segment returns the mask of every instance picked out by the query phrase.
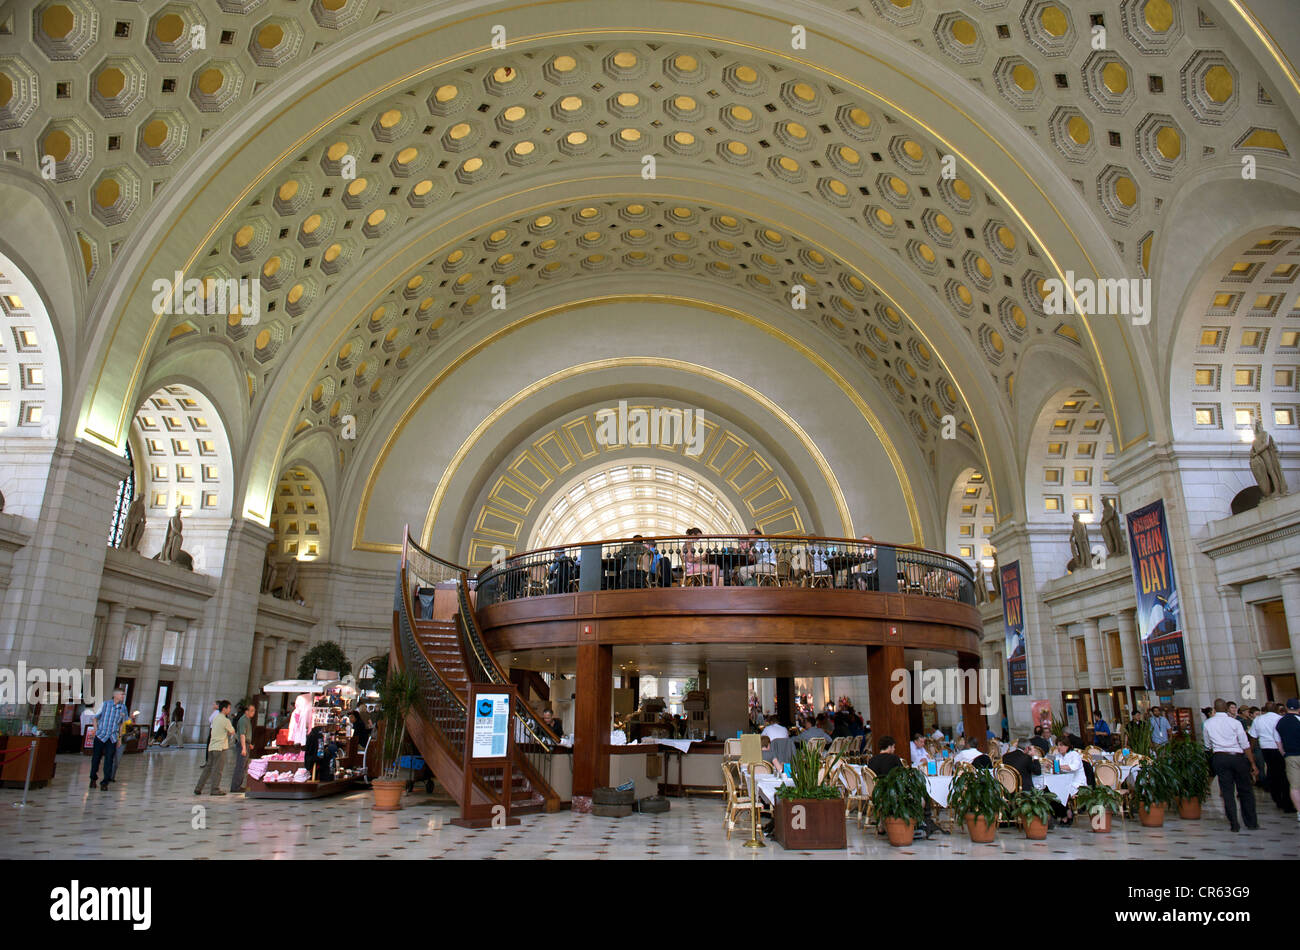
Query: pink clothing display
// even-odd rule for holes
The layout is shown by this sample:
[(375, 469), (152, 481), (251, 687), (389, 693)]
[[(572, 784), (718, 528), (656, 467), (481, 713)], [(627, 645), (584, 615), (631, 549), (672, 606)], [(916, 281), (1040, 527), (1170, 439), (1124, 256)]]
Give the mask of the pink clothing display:
[(295, 706), (291, 719), (289, 729), (289, 742), (298, 745), (304, 745), (311, 725), (313, 713), (311, 697), (307, 694), (300, 694), (295, 701)]

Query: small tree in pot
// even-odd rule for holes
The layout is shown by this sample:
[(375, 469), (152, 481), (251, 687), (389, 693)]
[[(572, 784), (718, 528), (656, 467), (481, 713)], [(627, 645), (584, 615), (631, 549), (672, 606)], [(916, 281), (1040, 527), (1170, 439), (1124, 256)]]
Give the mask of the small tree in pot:
[(997, 822), (1007, 806), (1006, 792), (993, 771), (985, 769), (964, 770), (954, 780), (949, 798), (949, 806), (954, 816), (964, 816), (969, 836), (975, 843), (992, 843), (996, 836)]
[(1087, 814), (1093, 833), (1109, 833), (1111, 829), (1111, 816), (1120, 811), (1122, 799), (1119, 792), (1107, 785), (1080, 786), (1075, 795), (1075, 807), (1080, 814)]
[[(805, 743), (795, 754), (791, 762), (792, 785), (777, 788), (775, 814), (775, 833), (778, 843), (790, 850), (838, 849), (847, 847), (843, 790), (837, 785), (822, 780), (822, 759), (817, 747)], [(827, 775), (838, 760), (837, 756), (827, 764)]]
[(1134, 796), (1137, 800), (1139, 817), (1142, 825), (1149, 827), (1159, 827), (1163, 826), (1165, 808), (1176, 794), (1174, 776), (1167, 758), (1163, 756), (1149, 761), (1135, 773), (1133, 781)]
[(383, 719), (383, 739), (381, 775), (372, 782), (373, 806), (376, 810), (396, 810), (401, 808), (401, 796), (406, 783), (399, 777), (399, 764), (406, 738), (406, 717), (419, 700), (420, 694), (418, 681), (408, 671), (391, 671), (379, 687)]
[(1172, 775), (1179, 816), (1184, 819), (1195, 820), (1201, 817), (1202, 801), (1208, 797), (1210, 789), (1210, 771), (1203, 745), (1191, 737), (1182, 737), (1172, 741), (1160, 750), (1157, 757), (1166, 760)]
[(1024, 826), (1027, 838), (1040, 841), (1047, 837), (1048, 823), (1053, 814), (1053, 805), (1059, 804), (1059, 798), (1048, 788), (1039, 789), (1031, 788), (1020, 791), (1011, 796), (1009, 816), (1021, 820)]
[(924, 820), (927, 793), (925, 783), (916, 769), (899, 765), (877, 779), (872, 791), (871, 802), (872, 813), (877, 820), (883, 822), (890, 845), (900, 848), (913, 842), (915, 827)]

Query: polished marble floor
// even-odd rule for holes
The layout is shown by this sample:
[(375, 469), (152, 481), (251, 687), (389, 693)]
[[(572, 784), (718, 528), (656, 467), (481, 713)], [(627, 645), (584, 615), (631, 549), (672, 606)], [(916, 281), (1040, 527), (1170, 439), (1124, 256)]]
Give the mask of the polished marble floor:
[(108, 792), (88, 789), (89, 757), (59, 755), (55, 779), (47, 789), (31, 791), (26, 808), (15, 808), (22, 790), (0, 789), (0, 858), (382, 858), (675, 859), (720, 858), (755, 860), (878, 858), (896, 860), (979, 858), (1109, 859), (1300, 858), (1300, 822), (1260, 798), (1260, 831), (1231, 834), (1216, 795), (1204, 821), (1168, 820), (1162, 829), (1145, 829), (1130, 821), (1109, 835), (1094, 835), (1085, 828), (1055, 829), (1044, 842), (1030, 842), (1013, 829), (1003, 829), (994, 845), (974, 845), (960, 832), (892, 850), (882, 838), (851, 825), (847, 852), (786, 852), (773, 842), (757, 852), (743, 847), (748, 830), (737, 827), (727, 842), (721, 822), (721, 804), (717, 798), (673, 799), (669, 813), (613, 819), (569, 813), (527, 816), (518, 827), (469, 831), (449, 824), (457, 810), (418, 789), (399, 813), (374, 813), (366, 791), (308, 802), (246, 800), (243, 795), (193, 797), (192, 792), (202, 761), (201, 750), (154, 750), (126, 758)]

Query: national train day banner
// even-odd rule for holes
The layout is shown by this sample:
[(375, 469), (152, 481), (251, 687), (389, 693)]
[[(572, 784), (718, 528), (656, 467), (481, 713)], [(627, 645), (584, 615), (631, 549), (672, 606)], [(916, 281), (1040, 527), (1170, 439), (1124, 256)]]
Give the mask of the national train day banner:
[(1007, 672), (1009, 683), (1009, 695), (1028, 695), (1028, 679), (1019, 565), (1018, 560), (1000, 568), (1002, 597), (1005, 627)]
[(1137, 604), (1136, 616), (1141, 645), (1144, 683), (1147, 689), (1161, 691), (1187, 689), (1189, 683), (1180, 606), (1163, 500), (1158, 500), (1126, 516)]

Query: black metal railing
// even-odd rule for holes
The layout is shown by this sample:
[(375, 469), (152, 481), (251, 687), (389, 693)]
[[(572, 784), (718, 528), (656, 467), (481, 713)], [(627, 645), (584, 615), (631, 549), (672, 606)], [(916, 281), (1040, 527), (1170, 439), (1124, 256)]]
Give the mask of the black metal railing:
[(466, 709), (464, 703), (427, 660), (417, 641), (407, 607), (407, 600), (402, 595), (402, 579), (399, 574), (396, 602), (399, 621), (399, 645), (401, 649), (402, 665), (415, 676), (420, 688), (423, 715), (441, 734), (458, 758), (463, 757), (465, 745)]
[(584, 591), (683, 587), (756, 586), (894, 592), (939, 598), (975, 606), (973, 571), (964, 561), (938, 552), (865, 540), (812, 537), (740, 535), (736, 536), (697, 535), (596, 542), (523, 552), (485, 569), (478, 574), (477, 594), (479, 607), (523, 598)]

